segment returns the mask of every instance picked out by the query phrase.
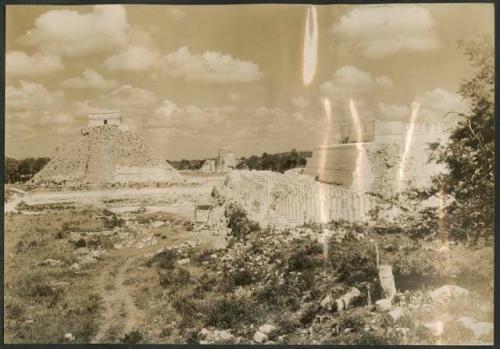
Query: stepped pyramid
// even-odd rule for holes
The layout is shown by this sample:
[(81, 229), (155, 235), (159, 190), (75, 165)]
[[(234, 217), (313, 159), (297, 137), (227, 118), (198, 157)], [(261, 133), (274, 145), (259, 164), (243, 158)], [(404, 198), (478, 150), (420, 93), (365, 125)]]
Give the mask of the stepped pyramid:
[(116, 183), (172, 183), (182, 181), (182, 177), (176, 170), (149, 147), (138, 136), (124, 128), (117, 125), (110, 125), (105, 122), (100, 125), (84, 128), (77, 137), (63, 148), (59, 149), (51, 161), (29, 181), (34, 185), (47, 184), (74, 186), (85, 184), (99, 186)]

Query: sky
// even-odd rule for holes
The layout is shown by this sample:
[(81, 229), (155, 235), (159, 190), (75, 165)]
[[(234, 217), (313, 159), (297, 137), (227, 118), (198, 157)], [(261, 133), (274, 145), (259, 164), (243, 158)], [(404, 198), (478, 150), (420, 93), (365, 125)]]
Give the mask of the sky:
[(349, 120), (353, 106), (362, 121), (372, 119), (409, 121), (412, 103), (420, 104), (417, 122), (440, 122), (446, 112), (463, 110), (468, 105), (457, 92), (462, 79), (473, 73), (458, 42), (487, 35), (493, 38), (494, 9), (492, 4), (404, 4), (400, 5), (227, 5), (212, 6), (140, 5), (59, 6), (9, 5), (6, 10), (6, 157), (53, 156), (56, 148), (72, 140), (87, 123), (87, 116), (90, 111), (102, 109), (120, 110), (130, 128), (168, 160), (214, 158), (219, 148), (231, 147), (237, 157), (292, 150), (308, 150), (330, 143), (341, 122)]

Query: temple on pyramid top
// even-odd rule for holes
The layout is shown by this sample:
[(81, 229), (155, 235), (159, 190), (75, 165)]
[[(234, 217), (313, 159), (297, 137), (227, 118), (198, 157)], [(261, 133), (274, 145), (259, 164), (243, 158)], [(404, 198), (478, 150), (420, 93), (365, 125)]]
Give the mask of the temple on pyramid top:
[(123, 121), (122, 115), (120, 111), (112, 110), (101, 110), (97, 111), (93, 111), (89, 113), (88, 118), (88, 127), (111, 126), (115, 126), (122, 130), (127, 131), (128, 127)]

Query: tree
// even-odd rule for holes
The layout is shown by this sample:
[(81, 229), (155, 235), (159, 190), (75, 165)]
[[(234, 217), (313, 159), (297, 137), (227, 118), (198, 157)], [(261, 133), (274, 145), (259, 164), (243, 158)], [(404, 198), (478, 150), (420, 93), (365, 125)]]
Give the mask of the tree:
[(433, 179), (433, 185), (429, 191), (430, 196), (440, 193), (445, 197), (445, 211), (446, 223), (449, 233), (456, 237), (466, 237), (470, 240), (476, 241), (481, 236), (493, 236), (494, 148), (494, 59), (493, 43), (489, 37), (481, 40), (461, 43), (475, 71), (473, 76), (462, 81), (459, 92), (468, 101), (470, 106), (466, 112), (458, 113), (458, 122), (456, 127), (451, 133), (450, 142), (444, 145), (430, 144), (431, 160), (447, 165), (448, 173), (442, 174)]

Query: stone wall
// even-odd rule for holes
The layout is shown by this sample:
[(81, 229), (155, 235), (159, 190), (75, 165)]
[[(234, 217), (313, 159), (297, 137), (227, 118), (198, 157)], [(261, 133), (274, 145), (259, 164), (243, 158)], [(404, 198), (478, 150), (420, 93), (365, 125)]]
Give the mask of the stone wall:
[(261, 226), (272, 225), (299, 225), (310, 222), (323, 223), (341, 219), (352, 221), (365, 221), (369, 219), (369, 211), (375, 207), (375, 201), (371, 196), (338, 186), (317, 182), (307, 176), (299, 175), (288, 175), (267, 171), (234, 171), (227, 175), (223, 188), (223, 192), (227, 197), (240, 203), (249, 213), (251, 218), (259, 222)]

